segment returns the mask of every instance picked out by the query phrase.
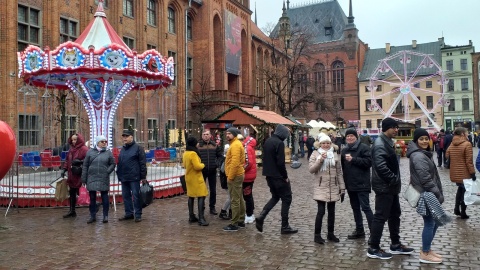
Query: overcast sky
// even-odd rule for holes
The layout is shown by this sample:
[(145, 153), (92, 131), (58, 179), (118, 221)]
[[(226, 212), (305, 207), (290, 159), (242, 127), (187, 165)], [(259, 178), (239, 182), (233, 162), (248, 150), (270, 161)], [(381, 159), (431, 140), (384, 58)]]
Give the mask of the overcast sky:
[[(480, 48), (480, 33), (479, 29), (480, 15), (480, 0), (463, 0), (459, 1), (443, 0), (352, 0), (353, 14), (360, 39), (369, 45), (371, 49), (384, 47), (387, 42), (393, 46), (408, 45), (413, 40), (417, 40), (417, 43), (424, 43), (436, 41), (443, 36), (447, 45), (467, 45), (470, 39), (478, 52)], [(282, 13), (283, 0), (251, 0), (251, 8), (254, 12), (256, 3), (258, 25), (261, 30), (269, 23), (277, 23)], [(290, 7), (297, 5), (302, 5), (323, 0), (290, 0)], [(348, 17), (349, 9), (349, 0), (337, 0)], [(252, 14), (253, 21), (256, 15)]]

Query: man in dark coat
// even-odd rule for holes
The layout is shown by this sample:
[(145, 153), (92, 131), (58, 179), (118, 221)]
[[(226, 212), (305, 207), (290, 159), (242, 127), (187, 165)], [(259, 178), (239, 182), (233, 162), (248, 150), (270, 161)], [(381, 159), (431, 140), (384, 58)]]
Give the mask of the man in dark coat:
[(437, 142), (435, 147), (437, 152), (438, 163), (437, 166), (440, 167), (442, 166), (442, 163), (445, 164), (445, 154), (446, 150), (445, 145), (445, 133), (444, 129), (441, 129), (440, 132), (437, 137)]
[[(445, 152), (446, 152), (452, 141), (453, 137), (451, 130), (447, 130), (445, 134), (444, 142), (444, 146)], [(449, 159), (445, 159), (444, 167), (448, 169), (450, 164), (450, 163)]]
[(206, 165), (202, 171), (205, 182), (208, 178), (209, 194), (209, 202), (210, 214), (217, 215), (218, 213), (215, 208), (216, 202), (216, 188), (217, 166), (218, 160), (223, 157), (221, 148), (212, 140), (210, 130), (204, 130), (202, 133), (202, 137), (199, 141), (198, 149), (202, 163)]
[[(393, 254), (411, 254), (414, 250), (400, 243), (400, 220), (401, 212), (399, 199), (399, 195), (401, 188), (401, 182), (399, 165), (394, 148), (393, 138), (398, 134), (398, 125), (397, 121), (391, 118), (385, 118), (382, 122), (382, 133), (375, 141), (371, 150), (372, 160), (372, 187), (375, 193), (375, 212), (370, 229), (371, 233), (369, 241), (369, 247), (366, 255), (371, 258), (384, 259), (390, 259)], [(391, 242), (390, 249), (390, 253), (386, 252), (380, 248), (380, 242), (385, 224), (388, 220)]]
[(313, 153), (315, 140), (311, 135), (309, 135), (306, 141), (306, 145), (308, 153), (307, 155), (307, 159), (309, 160), (312, 153)]
[(348, 239), (353, 239), (364, 238), (365, 234), (361, 209), (365, 214), (369, 228), (370, 230), (373, 214), (369, 202), (369, 197), (371, 190), (370, 175), (370, 171), (372, 160), (370, 150), (370, 146), (363, 143), (358, 139), (358, 135), (355, 129), (351, 128), (345, 131), (345, 134), (347, 145), (343, 150), (342, 148), (341, 161), (343, 174), (346, 187), (350, 200), (350, 204), (352, 209), (356, 227), (352, 234), (348, 235)]
[(262, 170), (262, 175), (266, 176), (267, 183), (270, 189), (271, 194), (271, 198), (264, 207), (261, 213), (255, 218), (257, 231), (263, 232), (263, 226), (264, 220), (272, 208), (277, 204), (280, 199), (282, 200), (281, 215), (282, 221), (281, 234), (288, 234), (297, 233), (298, 229), (291, 228), (288, 221), (289, 217), (289, 210), (292, 200), (292, 191), (285, 164), (285, 145), (283, 141), (290, 135), (289, 129), (279, 123), (276, 128), (274, 134), (268, 139), (266, 141), (263, 147)]
[[(146, 164), (146, 157), (144, 149), (134, 141), (133, 132), (126, 129), (122, 134), (124, 145), (119, 154), (117, 168), (117, 175), (122, 187), (122, 194), (125, 210), (125, 216), (118, 220), (121, 221), (133, 219), (137, 222), (141, 222), (142, 208), (140, 197), (140, 182), (146, 182), (147, 171)], [(133, 206), (132, 203), (132, 195), (133, 197)]]

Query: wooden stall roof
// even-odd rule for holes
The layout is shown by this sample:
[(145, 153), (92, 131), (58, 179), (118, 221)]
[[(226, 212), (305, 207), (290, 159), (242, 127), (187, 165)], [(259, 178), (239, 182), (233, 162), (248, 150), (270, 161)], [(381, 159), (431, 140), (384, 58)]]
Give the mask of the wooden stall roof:
[(233, 106), (215, 118), (215, 120), (234, 120), (233, 124), (242, 126), (251, 124), (254, 125), (272, 124), (270, 125), (282, 124), (288, 126), (296, 126), (297, 124), (286, 118), (274, 112), (270, 111), (263, 110), (250, 108), (246, 108), (237, 106)]

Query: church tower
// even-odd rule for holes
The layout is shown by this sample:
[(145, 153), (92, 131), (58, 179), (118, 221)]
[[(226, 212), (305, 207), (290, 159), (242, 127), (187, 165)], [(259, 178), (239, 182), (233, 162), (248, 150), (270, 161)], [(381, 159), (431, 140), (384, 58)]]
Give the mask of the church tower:
[(285, 4), (285, 0), (283, 1), (282, 16), (279, 20), (279, 38), (284, 40), (284, 43), (286, 48), (290, 48), (291, 32), (290, 18), (287, 15), (287, 10)]

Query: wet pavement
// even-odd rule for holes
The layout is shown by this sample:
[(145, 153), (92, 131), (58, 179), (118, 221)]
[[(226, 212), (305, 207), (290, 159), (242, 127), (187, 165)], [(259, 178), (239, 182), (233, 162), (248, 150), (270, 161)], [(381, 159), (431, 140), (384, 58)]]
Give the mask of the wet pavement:
[[(253, 223), (237, 232), (224, 232), (221, 228), (229, 223), (206, 213), (210, 226), (204, 227), (188, 223), (187, 198), (183, 196), (157, 200), (143, 211), (143, 222), (117, 221), (123, 214), (123, 205), (117, 205), (117, 211), (110, 210), (109, 223), (87, 224), (88, 208), (79, 208), (75, 219), (63, 219), (62, 215), (68, 211), (64, 208), (11, 210), (5, 218), (5, 208), (1, 208), (0, 229), (0, 269), (353, 269), (480, 269), (480, 206), (472, 206), (466, 209), (471, 218), (467, 220), (455, 219), (445, 227), (440, 227), (431, 248), (443, 256), (443, 264), (437, 265), (420, 264), (418, 258), (421, 245), (422, 218), (401, 198), (402, 211), (401, 236), (403, 243), (415, 248), (416, 252), (412, 255), (396, 255), (390, 260), (371, 259), (366, 256), (367, 238), (358, 240), (348, 240), (347, 236), (354, 228), (354, 222), (347, 195), (344, 203), (337, 203), (335, 231), (340, 243), (327, 242), (324, 246), (313, 242), (314, 221), (317, 209), (312, 197), (312, 179), (307, 169), (307, 161), (304, 157), (302, 166), (295, 170), (288, 168), (294, 194), (290, 215), (290, 224), (300, 230), (296, 235), (280, 235), (280, 202), (270, 213), (265, 222), (264, 233), (258, 233)], [(255, 214), (259, 212), (269, 198), (269, 191), (260, 168), (254, 188)], [(449, 169), (439, 168), (443, 184), (445, 199), (444, 207), (452, 216), (456, 186), (449, 181)], [(402, 180), (408, 182), (408, 158), (401, 158)], [(222, 206), (227, 193), (218, 187), (217, 210)], [(381, 243), (388, 250), (389, 241), (387, 225)], [(326, 215), (322, 235), (326, 238)], [(478, 153), (478, 148), (474, 149), (474, 158)], [(373, 209), (373, 192), (370, 197)]]

